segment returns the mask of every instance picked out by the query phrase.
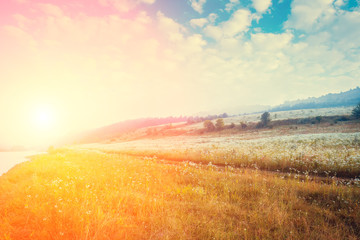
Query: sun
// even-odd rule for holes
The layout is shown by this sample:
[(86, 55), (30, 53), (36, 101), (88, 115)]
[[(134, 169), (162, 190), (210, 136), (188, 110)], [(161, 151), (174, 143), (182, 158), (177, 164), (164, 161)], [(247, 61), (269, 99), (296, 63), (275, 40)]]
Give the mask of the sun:
[(55, 119), (54, 112), (52, 108), (48, 106), (40, 106), (36, 108), (33, 113), (33, 122), (35, 126), (38, 130), (48, 130), (54, 126)]

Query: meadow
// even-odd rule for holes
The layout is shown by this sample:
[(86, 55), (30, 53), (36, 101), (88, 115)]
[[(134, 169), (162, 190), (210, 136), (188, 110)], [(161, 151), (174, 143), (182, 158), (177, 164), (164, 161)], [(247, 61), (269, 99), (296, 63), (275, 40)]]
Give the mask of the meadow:
[(0, 239), (11, 240), (73, 239), (77, 240), (166, 239), (360, 239), (360, 137), (358, 122), (331, 125), (327, 123), (315, 124), (276, 126), (270, 129), (226, 130), (199, 134), (202, 126), (197, 123), (192, 125), (160, 126), (156, 132), (177, 130), (186, 133), (177, 136), (159, 135), (147, 135), (147, 129), (138, 130), (146, 135), (137, 134), (126, 140), (128, 136), (112, 141), (67, 146), (62, 148), (49, 148), (48, 153), (34, 156), (28, 161), (18, 165), (0, 177)]
[[(200, 164), (189, 161), (174, 162), (162, 161), (155, 157), (139, 157), (126, 154), (74, 148), (70, 149), (56, 149), (47, 154), (35, 156), (31, 161), (20, 164), (0, 178), (0, 239), (10, 240), (21, 239), (77, 239), (81, 240), (100, 239), (360, 239), (360, 188), (356, 182), (340, 184), (333, 177), (326, 181), (297, 177), (293, 174), (262, 171), (258, 169), (238, 168), (227, 165), (221, 167), (213, 164)], [(359, 146), (351, 143), (351, 149)]]
[(351, 178), (356, 180), (360, 178), (360, 132), (353, 133), (329, 133), (294, 135), (269, 137), (254, 139), (244, 139), (243, 135), (207, 136), (189, 136), (171, 137), (155, 139), (143, 139), (135, 141), (122, 142), (110, 144), (93, 144), (81, 145), (82, 148), (89, 149), (101, 149), (106, 152), (123, 153), (138, 156), (147, 156), (160, 158), (175, 161), (191, 161), (196, 163), (211, 164), (222, 166), (242, 167), (280, 172), (291, 172), (301, 174)]

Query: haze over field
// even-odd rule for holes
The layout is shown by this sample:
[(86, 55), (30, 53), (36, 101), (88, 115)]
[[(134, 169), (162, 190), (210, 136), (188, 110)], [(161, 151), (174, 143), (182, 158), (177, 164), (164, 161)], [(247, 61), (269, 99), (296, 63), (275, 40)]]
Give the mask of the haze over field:
[(187, 115), (198, 112), (225, 108), (236, 105), (276, 105), (288, 100), (320, 96), (327, 93), (345, 91), (358, 85), (360, 77), (360, 17), (359, 1), (351, 0), (251, 0), (208, 1), (204, 0), (79, 0), (75, 1), (37, 0), (2, 0), (0, 10), (0, 74), (0, 144), (15, 144), (36, 145), (50, 142), (71, 132), (102, 126), (130, 118)]

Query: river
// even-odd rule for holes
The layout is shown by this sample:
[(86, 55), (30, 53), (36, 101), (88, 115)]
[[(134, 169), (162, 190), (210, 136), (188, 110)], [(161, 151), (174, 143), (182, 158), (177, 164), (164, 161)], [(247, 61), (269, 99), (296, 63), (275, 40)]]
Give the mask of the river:
[(29, 156), (37, 154), (39, 152), (31, 151), (23, 151), (19, 152), (0, 152), (0, 176), (7, 172), (8, 171), (16, 165), (22, 162), (28, 161), (30, 159), (26, 157)]

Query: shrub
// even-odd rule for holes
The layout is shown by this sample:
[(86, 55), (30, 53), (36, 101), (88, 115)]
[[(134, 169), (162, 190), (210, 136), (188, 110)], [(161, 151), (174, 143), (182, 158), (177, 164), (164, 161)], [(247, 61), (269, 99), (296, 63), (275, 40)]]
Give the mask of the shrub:
[(270, 122), (270, 113), (268, 112), (264, 112), (261, 116), (261, 121), (262, 127), (264, 127), (268, 126), (268, 125)]
[(322, 119), (322, 116), (316, 116), (315, 118), (318, 123), (320, 123)]
[(204, 120), (204, 127), (209, 131), (214, 131), (215, 130), (215, 126), (210, 120), (206, 120), (205, 122)]
[(224, 121), (221, 117), (220, 119), (217, 119), (216, 122), (215, 126), (217, 130), (222, 130), (224, 127), (225, 126)]
[(352, 111), (352, 116), (356, 119), (360, 119), (360, 102)]

